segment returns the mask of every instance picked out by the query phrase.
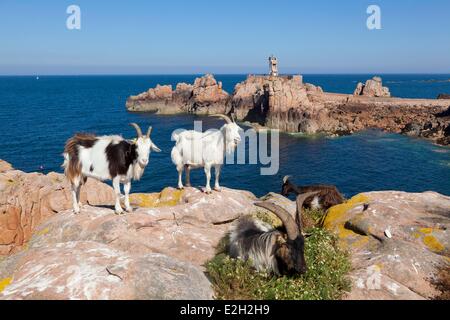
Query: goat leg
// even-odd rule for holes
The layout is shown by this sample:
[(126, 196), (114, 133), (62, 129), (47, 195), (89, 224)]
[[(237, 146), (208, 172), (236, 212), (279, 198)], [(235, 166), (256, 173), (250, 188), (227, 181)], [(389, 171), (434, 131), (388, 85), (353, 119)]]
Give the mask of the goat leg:
[(178, 176), (178, 189), (182, 190), (184, 187), (182, 181), (183, 166), (177, 166)]
[(120, 195), (121, 197), (120, 188), (120, 178), (121, 177), (117, 176), (112, 179), (112, 182), (115, 194), (116, 199), (115, 202), (115, 213), (118, 214), (122, 214), (123, 212), (123, 210), (120, 203)]
[(189, 165), (185, 165), (185, 186), (187, 187), (191, 187), (190, 178), (190, 167)]
[(215, 168), (215, 183), (214, 190), (220, 192), (221, 190), (220, 184), (219, 183), (221, 167), (220, 165), (216, 165)]
[(209, 194), (212, 193), (211, 187), (210, 186), (211, 170), (211, 166), (209, 165), (205, 165), (204, 169), (206, 177), (206, 182), (205, 193)]
[(125, 200), (124, 201), (125, 206), (125, 210), (130, 213), (133, 211), (132, 207), (130, 206), (129, 195), (131, 188), (131, 181), (127, 181), (124, 185)]

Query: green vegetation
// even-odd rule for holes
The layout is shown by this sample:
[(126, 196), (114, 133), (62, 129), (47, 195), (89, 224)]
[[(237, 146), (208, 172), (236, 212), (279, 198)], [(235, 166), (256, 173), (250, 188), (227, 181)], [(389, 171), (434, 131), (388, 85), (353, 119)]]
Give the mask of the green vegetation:
[[(226, 238), (219, 247), (222, 252), (206, 265), (208, 275), (215, 289), (217, 299), (266, 299), (271, 300), (276, 299), (297, 300), (324, 299), (322, 300), (340, 299), (344, 293), (350, 289), (350, 282), (347, 275), (351, 267), (348, 254), (338, 247), (336, 237), (318, 226), (324, 213), (316, 210), (307, 210), (305, 214), (308, 218), (309, 223), (314, 222), (315, 226), (307, 227), (306, 232), (310, 235), (305, 242), (305, 256), (308, 266), (307, 274), (290, 277), (286, 276), (278, 277), (266, 273), (256, 272), (251, 266), (249, 262), (245, 262), (231, 258), (224, 253)], [(264, 221), (276, 225), (272, 218), (265, 217)], [(259, 219), (263, 214), (257, 213), (256, 215)]]

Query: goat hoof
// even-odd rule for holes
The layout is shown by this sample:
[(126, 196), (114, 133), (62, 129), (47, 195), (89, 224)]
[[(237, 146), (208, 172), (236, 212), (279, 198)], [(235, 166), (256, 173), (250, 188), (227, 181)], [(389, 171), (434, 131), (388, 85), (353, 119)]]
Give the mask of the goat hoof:
[(220, 187), (214, 187), (214, 190), (218, 192), (221, 192), (222, 190), (222, 188)]
[(186, 187), (191, 187), (191, 186), (190, 182), (189, 184), (185, 184)]
[(212, 190), (211, 189), (207, 189), (203, 192), (206, 194), (212, 194)]
[(123, 211), (117, 211), (116, 209), (115, 213), (116, 215), (120, 215), (123, 214)]
[(128, 208), (127, 207), (126, 212), (131, 213), (133, 212), (133, 208), (129, 207), (131, 208)]

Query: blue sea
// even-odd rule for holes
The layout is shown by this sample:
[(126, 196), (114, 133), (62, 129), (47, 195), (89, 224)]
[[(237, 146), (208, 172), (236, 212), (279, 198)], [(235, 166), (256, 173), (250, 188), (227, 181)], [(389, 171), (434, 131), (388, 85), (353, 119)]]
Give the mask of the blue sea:
[[(193, 120), (204, 120), (204, 128), (220, 127), (224, 121), (215, 119), (189, 115), (166, 116), (150, 114), (134, 114), (126, 111), (125, 102), (128, 96), (140, 93), (159, 84), (175, 84), (179, 82), (192, 82), (197, 75), (150, 75), (146, 76), (40, 76), (0, 77), (0, 120), (2, 131), (0, 142), (0, 158), (12, 163), (15, 168), (26, 171), (61, 172), (62, 154), (65, 141), (76, 132), (90, 132), (101, 135), (108, 134), (121, 134), (126, 137), (134, 137), (135, 132), (127, 123), (136, 122), (144, 126), (153, 125), (153, 140), (164, 152), (151, 154), (150, 164), (142, 180), (132, 185), (132, 192), (156, 192), (167, 186), (176, 186), (177, 173), (170, 159), (170, 153), (173, 143), (170, 138), (173, 131), (178, 128), (193, 128)], [(282, 134), (280, 138), (280, 170), (276, 176), (260, 176), (260, 165), (225, 165), (221, 181), (223, 186), (250, 190), (259, 196), (271, 191), (279, 192), (283, 175), (291, 175), (298, 184), (324, 183), (334, 184), (348, 197), (360, 192), (376, 190), (402, 190), (410, 192), (436, 191), (450, 196), (450, 148), (435, 145), (427, 141), (371, 130), (349, 136), (336, 138), (316, 137), (303, 137), (296, 135)], [(385, 85), (389, 86), (393, 96), (415, 98), (434, 98), (440, 93), (450, 93), (450, 75), (381, 75)], [(357, 82), (366, 80), (373, 75), (305, 75), (304, 80), (331, 92), (352, 93)], [(231, 93), (235, 84), (245, 79), (246, 75), (216, 75), (216, 79), (223, 82), (224, 89)], [(204, 185), (204, 174), (201, 169), (192, 172), (192, 182), (197, 185)]]

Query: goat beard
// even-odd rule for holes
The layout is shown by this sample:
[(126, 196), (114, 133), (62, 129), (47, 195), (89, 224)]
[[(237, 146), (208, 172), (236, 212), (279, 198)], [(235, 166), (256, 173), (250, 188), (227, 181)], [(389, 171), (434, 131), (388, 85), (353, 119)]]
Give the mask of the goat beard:
[(144, 172), (145, 168), (146, 167), (141, 167), (141, 166), (137, 161), (133, 166), (133, 179), (136, 180), (140, 180)]
[(237, 146), (237, 145), (234, 140), (232, 141), (226, 141), (225, 146), (225, 150), (227, 154), (229, 154), (233, 153)]

